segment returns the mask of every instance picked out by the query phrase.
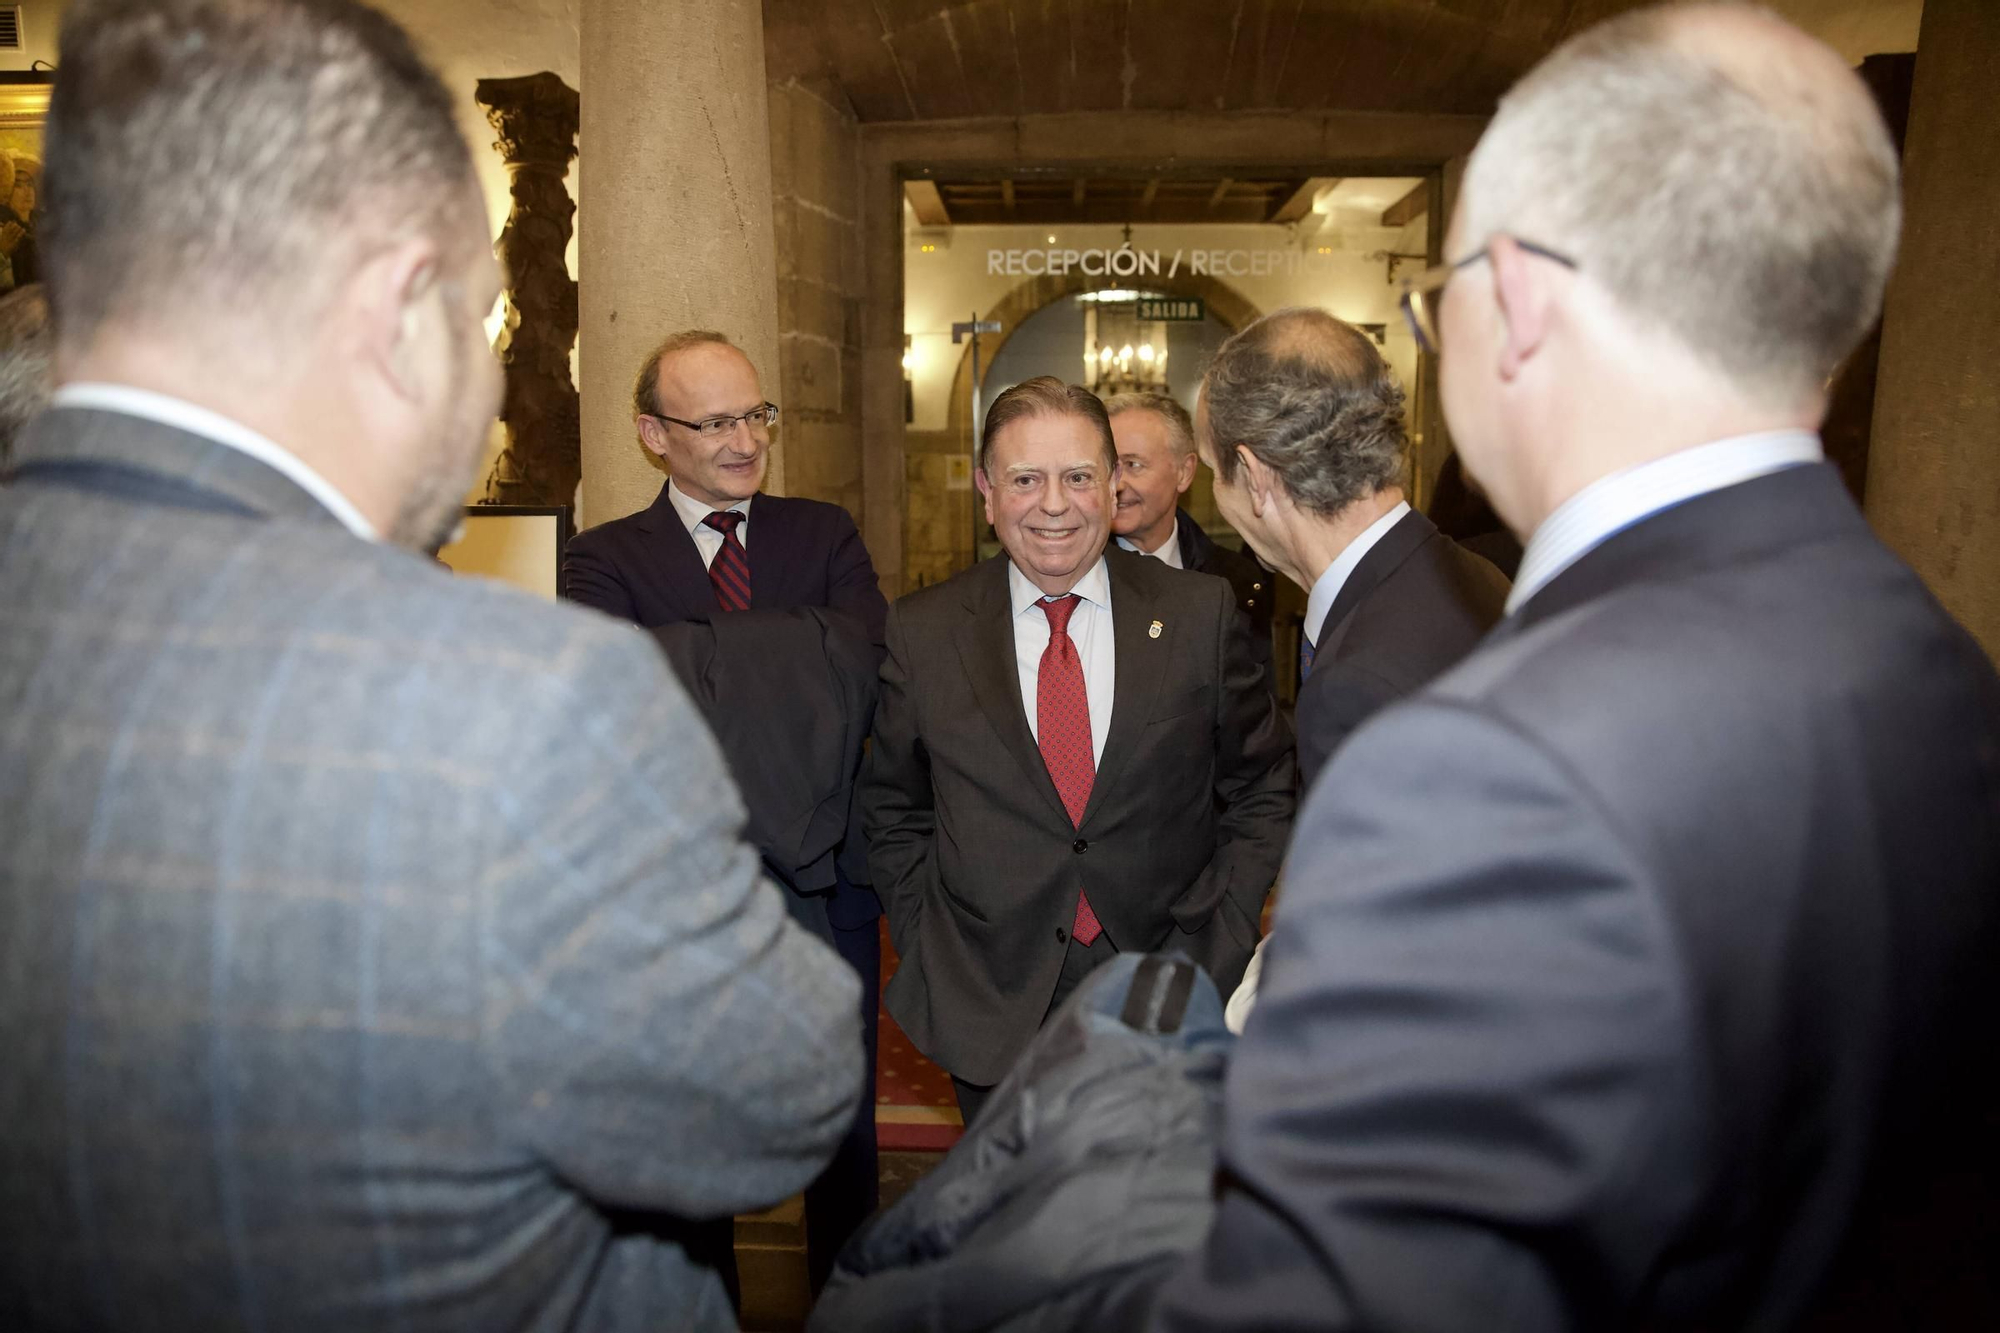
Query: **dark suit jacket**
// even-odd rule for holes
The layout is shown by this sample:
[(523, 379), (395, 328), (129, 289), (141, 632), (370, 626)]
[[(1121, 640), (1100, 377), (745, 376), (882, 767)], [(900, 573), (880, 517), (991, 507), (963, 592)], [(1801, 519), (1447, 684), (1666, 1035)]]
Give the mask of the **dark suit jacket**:
[(173, 428), (114, 413), (57, 408), (28, 428), (14, 485), (0, 491), (0, 1200), (0, 1329), (222, 1330), (735, 1328), (722, 1284), (680, 1245), (687, 1223), (771, 1204), (811, 1181), (846, 1131), (863, 1075), (856, 979), (839, 959), (791, 922), (740, 834), (744, 813), (712, 740), (652, 643), (627, 628), (355, 538), (301, 488), (247, 455)]
[(1293, 811), (1291, 737), (1250, 657), (1227, 584), (1117, 548), (1107, 549), (1116, 651), (1116, 691), (1108, 738), (1081, 828), (1071, 826), (1025, 719), (1016, 664), (1005, 554), (898, 601), (889, 621), (889, 653), (862, 795), (872, 864), (902, 962), (885, 995), (891, 1013), (922, 1051), (967, 1082), (996, 1083), (1037, 1029), (1053, 993), (1079, 888), (1120, 950), (1182, 946), (1232, 989), (1257, 941), (1260, 906), (1278, 868)]
[(855, 790), (879, 686), (877, 653), (852, 618), (820, 608), (797, 608), (782, 612), (749, 611), (652, 630), (715, 736), (748, 809), (747, 838), (760, 849), (774, 878), (784, 887), (795, 919), (831, 943), (829, 928), (856, 929), (881, 916), (872, 892), (836, 893), (838, 880), (864, 886), (869, 876)]
[[(646, 509), (575, 534), (566, 547), (562, 577), (563, 597), (646, 627), (711, 619), (718, 607), (702, 558), (663, 485), (654, 503)], [(745, 544), (751, 575), (753, 611), (823, 606), (856, 617), (879, 648), (887, 607), (867, 552), (851, 516), (841, 507), (819, 501), (758, 493), (750, 502)]]
[[(1455, 670), (1362, 727), (1323, 774), (1302, 812), (1255, 1010), (1228, 1075), (1221, 1209), (1205, 1250), (1175, 1277), (1148, 1326), (1170, 1329), (1485, 1331), (1993, 1327), (1994, 1194), (1994, 989), (2000, 918), (2000, 685), (1981, 651), (1870, 532), (1831, 466), (1786, 470), (1689, 501), (1619, 532), (1549, 583)], [(1929, 1230), (1925, 1211), (1951, 1207), (1953, 1175), (1972, 1178), (1962, 1230)], [(1941, 1314), (1940, 1303), (1970, 1295), (1984, 1308)]]
[(1377, 709), (1417, 689), (1463, 658), (1502, 614), (1510, 583), (1489, 563), (1442, 535), (1427, 517), (1413, 510), (1389, 529), (1351, 571), (1323, 621), (1311, 669), (1300, 687), (1295, 712), (1300, 783), (1306, 789), (1347, 736)]
[(1176, 510), (1176, 528), (1183, 567), (1223, 578), (1230, 584), (1244, 618), (1259, 662), (1270, 668), (1275, 577), (1246, 552), (1234, 551), (1215, 542), (1185, 510)]

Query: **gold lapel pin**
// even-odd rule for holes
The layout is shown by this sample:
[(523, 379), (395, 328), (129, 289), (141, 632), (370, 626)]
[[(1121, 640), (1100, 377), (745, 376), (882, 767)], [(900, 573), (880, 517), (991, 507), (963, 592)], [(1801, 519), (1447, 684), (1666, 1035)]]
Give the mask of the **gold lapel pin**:
[(1161, 636), (1163, 630), (1163, 626), (1162, 622), (1156, 619), (1151, 622), (1148, 633), (1150, 638), (1157, 639)]

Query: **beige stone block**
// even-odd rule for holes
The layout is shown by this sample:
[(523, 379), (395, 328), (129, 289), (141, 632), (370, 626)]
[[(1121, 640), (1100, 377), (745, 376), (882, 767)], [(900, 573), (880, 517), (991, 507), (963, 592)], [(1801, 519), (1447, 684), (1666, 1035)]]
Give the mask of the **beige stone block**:
[(795, 414), (818, 413), (834, 415), (839, 413), (842, 401), (840, 349), (831, 343), (808, 335), (788, 333), (781, 337), (782, 358), (787, 374), (784, 381), (789, 400), (781, 406)]

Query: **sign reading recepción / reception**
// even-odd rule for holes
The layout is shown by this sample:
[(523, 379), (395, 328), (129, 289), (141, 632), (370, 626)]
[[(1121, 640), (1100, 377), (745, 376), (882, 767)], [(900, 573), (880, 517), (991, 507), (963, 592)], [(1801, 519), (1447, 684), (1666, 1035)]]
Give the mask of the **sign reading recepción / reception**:
[(1174, 277), (1184, 272), (1199, 276), (1234, 277), (1289, 276), (1333, 271), (1348, 255), (1309, 253), (1291, 249), (1178, 249), (1170, 253), (1158, 250), (1140, 250), (1127, 246), (1114, 249), (988, 249), (985, 270), (991, 276), (1061, 276), (1076, 272), (1085, 276), (1127, 279), (1148, 276)]
[(1206, 317), (1205, 302), (1198, 298), (1141, 298), (1137, 303), (1137, 318), (1142, 321), (1157, 322), (1200, 322)]

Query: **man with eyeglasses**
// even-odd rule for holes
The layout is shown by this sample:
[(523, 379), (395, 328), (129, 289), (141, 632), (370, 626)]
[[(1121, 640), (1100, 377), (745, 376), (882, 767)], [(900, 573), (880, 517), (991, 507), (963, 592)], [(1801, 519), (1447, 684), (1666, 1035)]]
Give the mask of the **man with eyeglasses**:
[(1829, 376), (1875, 320), (1899, 235), (1898, 159), (1867, 89), (1837, 55), (1761, 9), (1708, 5), (1635, 11), (1565, 44), (1504, 99), (1469, 164), (1445, 249), (1455, 266), (1412, 286), (1421, 334), (1440, 354), (1443, 404), (1464, 463), (1527, 546), (1505, 619), (1459, 667), (1362, 726), (1333, 759), (1300, 814), (1255, 1010), (1228, 1074), (1217, 1216), (1205, 1245), (1143, 1303), (1147, 1329), (1964, 1329), (1995, 1326), (1996, 984), (2000, 946), (2000, 681), (1978, 646), (1869, 530), (1817, 439)]
[(646, 627), (710, 619), (718, 612), (814, 606), (845, 612), (858, 620), (872, 642), (881, 646), (887, 609), (870, 559), (851, 516), (837, 504), (761, 493), (778, 408), (765, 400), (754, 365), (723, 333), (689, 329), (670, 336), (646, 359), (635, 385), (635, 417), (642, 446), (665, 462), (672, 475), (650, 508), (577, 534), (565, 549), (563, 596)]
[[(751, 808), (752, 832), (773, 827), (789, 849), (813, 837), (839, 838), (838, 786), (812, 788), (829, 798), (803, 817), (796, 806), (767, 802), (773, 768), (791, 772), (819, 752), (826, 728), (841, 729), (844, 720), (822, 707), (826, 696), (852, 699), (858, 691), (836, 663), (862, 655), (866, 697), (851, 706), (855, 754), (872, 716), (873, 665), (880, 660), (887, 606), (852, 516), (833, 503), (761, 492), (778, 408), (766, 400), (752, 361), (722, 333), (696, 329), (671, 334), (647, 357), (635, 382), (634, 407), (639, 439), (672, 473), (651, 507), (575, 535), (564, 553), (563, 596), (655, 631), (707, 714)], [(878, 1175), (874, 1119), (881, 906), (869, 886), (857, 821), (836, 855), (828, 854), (808, 884), (760, 843), (794, 918), (834, 948), (862, 980), (861, 1011), (867, 1079), (863, 1102), (833, 1162), (805, 1193), (808, 1265), (815, 1289), (824, 1282), (841, 1245), (875, 1206)], [(842, 613), (866, 641), (844, 651), (833, 629), (803, 622), (760, 626), (758, 638), (711, 635), (705, 627), (742, 612), (783, 612), (815, 607)], [(728, 1227), (723, 1223), (710, 1238), (709, 1255), (735, 1287)], [(735, 694), (757, 695), (756, 708), (718, 708), (713, 675), (729, 678)], [(855, 778), (852, 765), (823, 782)]]

